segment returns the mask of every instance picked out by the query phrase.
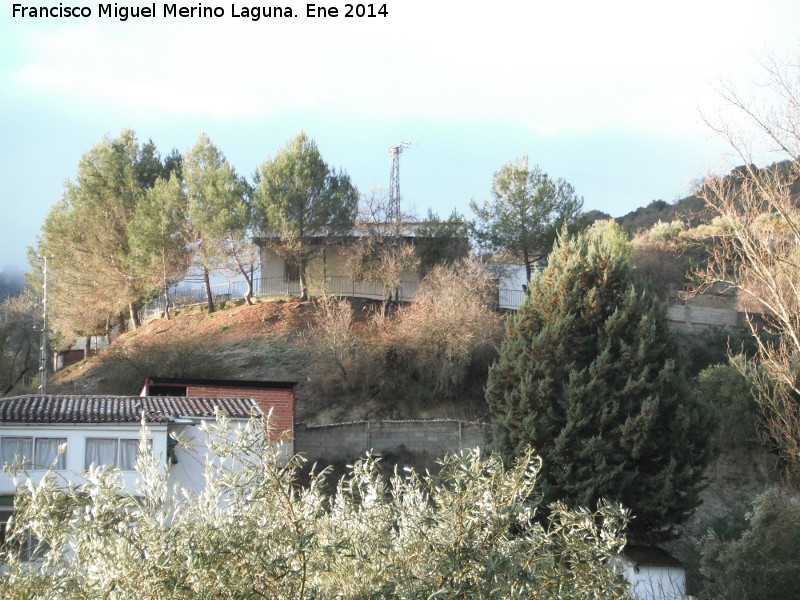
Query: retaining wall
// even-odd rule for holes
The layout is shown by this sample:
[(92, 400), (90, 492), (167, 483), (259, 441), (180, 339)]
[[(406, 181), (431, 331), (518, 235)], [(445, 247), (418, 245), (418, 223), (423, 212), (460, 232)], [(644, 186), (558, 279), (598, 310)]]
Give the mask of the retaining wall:
[(746, 328), (747, 324), (743, 313), (733, 310), (716, 308), (693, 306), (670, 305), (667, 310), (667, 316), (671, 326), (675, 329), (687, 333), (699, 333), (704, 329), (711, 327), (726, 327), (735, 331), (740, 331)]
[(295, 452), (304, 454), (311, 461), (322, 459), (329, 462), (354, 459), (363, 456), (369, 450), (377, 453), (397, 451), (402, 449), (434, 458), (466, 448), (484, 447), (483, 424), (456, 420), (435, 420), (431, 421), (365, 421), (309, 427), (299, 423), (295, 428)]

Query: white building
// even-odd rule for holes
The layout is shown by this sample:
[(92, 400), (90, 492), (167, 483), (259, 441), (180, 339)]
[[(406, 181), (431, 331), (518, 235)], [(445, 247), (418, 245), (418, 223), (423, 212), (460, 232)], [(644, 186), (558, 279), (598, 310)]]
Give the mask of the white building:
[[(39, 481), (50, 468), (65, 481), (79, 485), (84, 479), (83, 475), (90, 465), (114, 465), (121, 470), (127, 489), (132, 490), (137, 475), (134, 466), (140, 442), (142, 412), (149, 431), (149, 442), (169, 485), (177, 484), (185, 489), (199, 491), (204, 487), (203, 470), (207, 452), (206, 435), (200, 425), (205, 421), (215, 421), (217, 409), (227, 415), (235, 426), (241, 426), (253, 415), (263, 414), (254, 400), (236, 398), (93, 396), (20, 396), (0, 399), (0, 465), (24, 464), (18, 477)], [(0, 531), (4, 531), (5, 525), (12, 513), (16, 485), (11, 475), (0, 471)]]
[(681, 600), (686, 598), (686, 584), (685, 571), (680, 562), (665, 551), (655, 547), (631, 545), (626, 545), (618, 559), (618, 565), (625, 580), (629, 583), (634, 597), (638, 600)]

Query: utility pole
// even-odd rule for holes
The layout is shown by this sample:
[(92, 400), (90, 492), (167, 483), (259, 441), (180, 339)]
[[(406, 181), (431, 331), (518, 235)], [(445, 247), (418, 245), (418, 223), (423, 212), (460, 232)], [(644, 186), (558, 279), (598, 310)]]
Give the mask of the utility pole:
[(390, 188), (390, 197), (389, 210), (390, 214), (388, 215), (389, 221), (394, 222), (398, 227), (401, 218), (400, 205), (399, 178), (399, 161), (400, 155), (404, 149), (410, 147), (410, 142), (404, 141), (392, 146), (389, 150), (391, 157)]
[(43, 397), (46, 394), (48, 350), (47, 352), (48, 342), (47, 311), (47, 286), (48, 272), (47, 265), (48, 257), (38, 256), (43, 262), (43, 277), (42, 300), (42, 319), (39, 367), (39, 383), (38, 390)]

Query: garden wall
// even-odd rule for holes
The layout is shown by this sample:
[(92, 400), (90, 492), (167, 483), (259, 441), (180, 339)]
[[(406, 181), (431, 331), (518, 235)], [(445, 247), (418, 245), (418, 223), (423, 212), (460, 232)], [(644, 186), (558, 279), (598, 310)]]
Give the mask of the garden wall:
[(321, 459), (327, 462), (351, 460), (364, 456), (369, 449), (376, 453), (406, 451), (434, 458), (466, 448), (484, 447), (483, 424), (456, 420), (440, 420), (426, 421), (416, 420), (412, 421), (364, 421), (308, 427), (302, 424), (295, 425), (295, 451), (313, 462)]

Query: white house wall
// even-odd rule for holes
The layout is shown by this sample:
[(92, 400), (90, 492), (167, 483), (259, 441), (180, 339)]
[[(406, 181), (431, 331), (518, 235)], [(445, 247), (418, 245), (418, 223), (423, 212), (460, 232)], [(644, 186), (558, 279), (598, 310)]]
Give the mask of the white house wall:
[[(307, 284), (311, 295), (321, 295), (325, 293), (380, 299), (385, 295), (379, 282), (353, 282), (352, 249), (345, 245), (332, 245), (311, 259), (306, 266)], [(291, 286), (286, 287), (283, 283), (286, 274), (285, 260), (270, 248), (261, 247), (261, 286), (260, 293), (267, 295), (278, 293), (287, 293)], [(409, 299), (416, 291), (420, 278), (417, 269), (405, 269), (401, 275), (401, 281), (406, 282), (404, 290), (404, 299)], [(299, 294), (299, 288), (292, 291)]]
[[(65, 469), (57, 471), (58, 476), (69, 482), (79, 485), (84, 482), (86, 438), (127, 439), (140, 439), (140, 426), (132, 424), (73, 424), (15, 425), (0, 427), (0, 436), (21, 437), (66, 438)], [(160, 467), (165, 469), (167, 449), (167, 425), (148, 425), (154, 454), (158, 458)], [(4, 471), (0, 473), (0, 495), (11, 495), (15, 493), (16, 487), (10, 475)], [(44, 470), (34, 470), (30, 467), (18, 475), (22, 482), (27, 478), (38, 482), (48, 472)], [(132, 492), (137, 474), (133, 471), (122, 471), (126, 488)]]
[[(170, 487), (177, 485), (189, 491), (200, 492), (204, 487), (204, 467), (208, 452), (207, 437), (198, 418), (193, 425), (178, 425), (148, 424), (154, 454), (162, 473), (166, 473)], [(86, 438), (140, 439), (140, 425), (102, 424), (59, 425), (52, 424), (45, 426), (0, 426), (0, 435), (14, 437), (33, 437), (66, 438), (66, 468), (55, 473), (65, 481), (78, 485), (84, 482)], [(168, 433), (172, 433), (182, 442), (176, 449), (177, 464), (167, 464), (167, 443)], [(14, 495), (16, 486), (9, 474), (0, 471), (0, 495)], [(38, 482), (48, 471), (28, 469), (18, 475), (21, 483), (27, 478)], [(134, 471), (122, 471), (127, 491), (134, 491), (138, 474)], [(234, 428), (242, 427), (247, 421), (234, 419), (230, 421)]]
[(638, 600), (682, 600), (685, 596), (685, 570), (677, 568), (647, 566), (633, 567), (628, 564), (624, 570), (624, 576), (631, 586), (634, 597)]
[(285, 275), (284, 260), (280, 257), (272, 249), (265, 247), (261, 247), (261, 278), (278, 278), (282, 279)]

